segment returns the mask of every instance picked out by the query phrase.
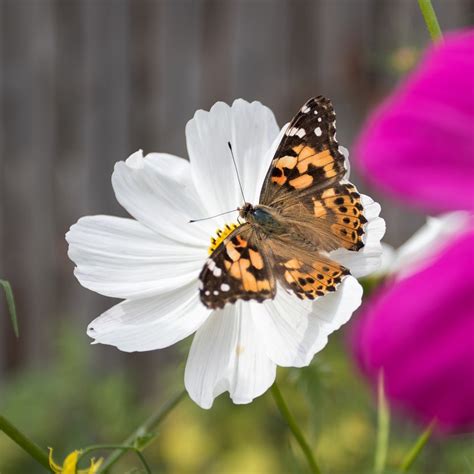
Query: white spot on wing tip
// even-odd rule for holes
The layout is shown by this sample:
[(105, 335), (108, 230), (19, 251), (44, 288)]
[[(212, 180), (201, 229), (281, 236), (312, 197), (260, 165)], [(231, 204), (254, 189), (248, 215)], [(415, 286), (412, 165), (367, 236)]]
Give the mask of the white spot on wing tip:
[(316, 127), (314, 132), (316, 136), (320, 137), (322, 135), (322, 131), (320, 127)]
[(300, 138), (304, 137), (306, 133), (305, 129), (301, 128), (291, 127), (293, 128), (289, 128), (286, 133), (287, 136), (293, 136), (295, 135), (299, 137)]

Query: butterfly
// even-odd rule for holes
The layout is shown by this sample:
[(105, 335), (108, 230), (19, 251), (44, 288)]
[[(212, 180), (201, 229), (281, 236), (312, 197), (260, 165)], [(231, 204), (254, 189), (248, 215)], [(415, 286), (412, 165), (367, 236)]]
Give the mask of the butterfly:
[(364, 225), (367, 221), (363, 214), (361, 197), (354, 185), (346, 180), (347, 171), (345, 158), (336, 140), (335, 113), (330, 100), (320, 96), (306, 102), (289, 124), (273, 158), (262, 187), (258, 204), (245, 203), (239, 210), (239, 222), (219, 232), (200, 274), (200, 299), (207, 308), (217, 309), (241, 299), (261, 302), (275, 297), (277, 291), (284, 290), (291, 292), (301, 299), (315, 299), (334, 291), (346, 276), (350, 274), (349, 270), (331, 259), (330, 252), (339, 248), (357, 251), (363, 247)]

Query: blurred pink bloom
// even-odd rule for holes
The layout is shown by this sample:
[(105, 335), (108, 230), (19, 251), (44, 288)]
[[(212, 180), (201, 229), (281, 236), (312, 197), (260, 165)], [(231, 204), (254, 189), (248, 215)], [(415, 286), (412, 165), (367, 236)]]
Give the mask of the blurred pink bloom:
[(440, 431), (462, 431), (474, 428), (474, 266), (474, 229), (456, 239), (422, 270), (393, 284), (389, 284), (373, 298), (352, 334), (357, 359), (364, 372), (376, 383), (379, 370), (384, 369), (386, 395), (395, 406), (409, 412), (416, 419), (426, 425), (436, 417)]
[[(441, 232), (431, 246), (435, 249), (407, 273), (403, 271), (389, 281), (369, 302), (352, 335), (352, 340), (357, 359), (364, 372), (375, 384), (380, 370), (384, 371), (387, 396), (393, 405), (411, 414), (413, 418), (425, 424), (435, 419), (440, 432), (459, 432), (474, 429), (474, 227), (472, 219), (467, 218), (466, 224), (449, 237)], [(444, 44), (432, 47), (418, 68), (370, 118), (357, 144), (358, 164), (366, 178), (382, 190), (416, 207), (435, 212), (462, 210), (474, 211), (474, 162), (474, 31), (447, 35)]]
[(356, 162), (365, 178), (383, 191), (429, 212), (445, 212), (451, 210), (473, 210), (474, 206), (474, 156), (474, 29), (464, 32), (447, 35), (444, 43), (432, 46), (418, 67), (370, 117), (356, 145)]

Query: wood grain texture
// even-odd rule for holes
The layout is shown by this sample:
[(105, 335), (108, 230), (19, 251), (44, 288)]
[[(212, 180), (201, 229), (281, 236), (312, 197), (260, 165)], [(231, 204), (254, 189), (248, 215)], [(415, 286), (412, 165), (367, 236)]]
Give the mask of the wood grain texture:
[[(395, 85), (399, 76), (390, 68), (390, 58), (400, 48), (410, 46), (421, 48), (430, 41), (414, 0), (100, 0), (0, 0), (0, 278), (10, 279), (16, 295), (22, 335), (20, 344), (13, 342), (8, 326), (4, 304), (0, 301), (0, 373), (23, 364), (32, 365), (50, 357), (51, 348), (59, 326), (65, 321), (74, 321), (81, 328), (115, 301), (92, 294), (74, 280), (63, 233), (83, 214), (127, 214), (116, 202), (109, 180), (115, 163), (140, 148), (186, 156), (184, 126), (198, 108), (209, 109), (218, 99), (229, 102), (238, 97), (261, 101), (273, 109), (280, 124), (285, 123), (308, 97), (323, 94), (331, 98), (338, 115), (338, 140), (349, 147), (369, 109)], [(399, 245), (421, 224), (423, 218), (367, 188), (359, 186), (382, 203), (384, 216), (388, 222), (388, 242)], [(442, 28), (447, 30), (472, 24), (473, 0), (452, 0), (437, 3)], [(114, 348), (94, 349), (99, 364), (115, 364)], [(153, 361), (157, 354), (143, 354), (132, 357)]]

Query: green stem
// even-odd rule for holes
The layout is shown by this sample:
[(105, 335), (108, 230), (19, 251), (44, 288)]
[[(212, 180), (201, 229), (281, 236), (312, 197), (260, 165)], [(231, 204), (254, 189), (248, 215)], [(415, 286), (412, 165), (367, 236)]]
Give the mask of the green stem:
[(310, 470), (314, 474), (320, 474), (321, 472), (316, 462), (310, 447), (298, 425), (294, 418), (290, 412), (286, 403), (276, 382), (276, 380), (271, 389), (271, 393), (280, 412), (301, 448), (307, 460)]
[(443, 35), (434, 9), (431, 0), (418, 0), (419, 7), (421, 11), (428, 30), (433, 41), (435, 42), (439, 41), (443, 39)]
[(19, 430), (10, 422), (4, 416), (0, 415), (0, 430), (2, 431), (34, 459), (51, 473), (51, 470), (47, 452), (40, 447)]
[[(138, 439), (149, 433), (159, 425), (166, 417), (184, 398), (186, 394), (185, 389), (171, 399), (134, 431), (122, 444), (126, 446), (133, 446)], [(125, 451), (123, 448), (118, 448), (107, 458), (99, 471), (100, 473), (104, 474), (124, 455)]]
[(82, 458), (95, 451), (111, 449), (125, 451), (134, 451), (141, 461), (144, 467), (147, 474), (153, 474), (145, 458), (138, 448), (133, 446), (113, 445), (105, 445), (93, 445), (88, 447), (83, 450), (79, 456), (76, 466), (76, 471), (77, 473), (78, 466)]
[(400, 468), (401, 472), (407, 472), (415, 461), (425, 445), (429, 439), (431, 435), (435, 425), (435, 421), (432, 421), (428, 427), (419, 437), (416, 441), (413, 446), (405, 457), (401, 464)]
[(377, 425), (377, 433), (374, 466), (374, 470), (375, 474), (381, 474), (385, 469), (387, 457), (389, 441), (390, 421), (390, 413), (385, 394), (383, 372), (380, 372), (378, 382), (378, 402)]

